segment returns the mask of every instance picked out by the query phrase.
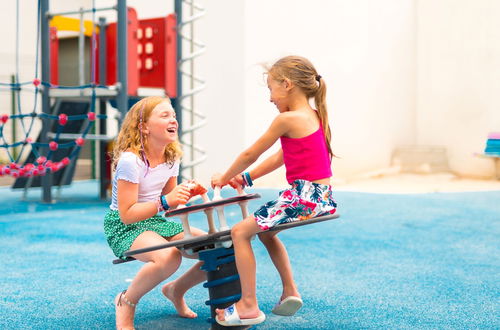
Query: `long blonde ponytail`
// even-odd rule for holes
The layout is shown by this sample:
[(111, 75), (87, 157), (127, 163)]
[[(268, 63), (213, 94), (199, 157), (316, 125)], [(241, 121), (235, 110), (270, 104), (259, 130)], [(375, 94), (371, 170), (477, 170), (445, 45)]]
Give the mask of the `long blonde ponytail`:
[(330, 127), (326, 102), (326, 92), (327, 88), (323, 78), (318, 74), (317, 78), (319, 85), (316, 93), (314, 99), (315, 104), (324, 132), (326, 143), (330, 157), (331, 159), (334, 155), (331, 146), (331, 131)]

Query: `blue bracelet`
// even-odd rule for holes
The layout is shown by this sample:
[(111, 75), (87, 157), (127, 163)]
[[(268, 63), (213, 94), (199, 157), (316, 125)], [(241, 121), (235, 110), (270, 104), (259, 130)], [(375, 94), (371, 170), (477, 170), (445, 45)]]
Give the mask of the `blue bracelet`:
[(251, 178), (249, 172), (244, 172), (243, 175), (244, 180), (246, 184), (246, 185), (250, 187), (253, 186), (253, 183)]
[(160, 199), (162, 206), (165, 211), (166, 211), (171, 207), (168, 204), (166, 199), (166, 195), (161, 195)]

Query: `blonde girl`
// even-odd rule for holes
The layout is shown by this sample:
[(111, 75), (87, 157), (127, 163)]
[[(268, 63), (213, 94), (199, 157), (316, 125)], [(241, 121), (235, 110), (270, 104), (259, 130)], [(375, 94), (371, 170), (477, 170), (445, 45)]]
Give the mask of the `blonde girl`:
[[(286, 178), (291, 187), (282, 191), (276, 199), (265, 204), (254, 213), (234, 226), (231, 233), (242, 291), (241, 299), (233, 305), (225, 309), (216, 309), (216, 320), (220, 325), (231, 326), (258, 324), (265, 320), (265, 315), (260, 311), (256, 296), (256, 264), (250, 241), (253, 235), (258, 234), (280, 275), (283, 288), (278, 304), (273, 308), (272, 312), (279, 315), (290, 316), (296, 313), (303, 303), (297, 287), (294, 281), (290, 263), (285, 247), (276, 235), (277, 231), (269, 232), (265, 231), (279, 224), (294, 221), (298, 221), (336, 212), (336, 204), (333, 198), (330, 183), (332, 150), (330, 146), (331, 136), (326, 105), (326, 87), (325, 82), (308, 59), (297, 56), (288, 56), (279, 60), (267, 70), (267, 84), (270, 91), (270, 101), (275, 104), (279, 112), (266, 132), (251, 146), (240, 154), (224, 174), (217, 174), (212, 177), (212, 186), (237, 185), (252, 185), (253, 181), (285, 164)], [(279, 139), (281, 143), (280, 149), (249, 172), (242, 173)], [(309, 101), (314, 98), (315, 109), (311, 107)]]
[[(104, 221), (104, 231), (109, 245), (116, 256), (122, 258), (125, 251), (144, 248), (183, 238), (182, 226), (178, 223), (168, 221), (157, 213), (187, 203), (190, 197), (189, 189), (184, 185), (177, 185), (181, 152), (177, 134), (178, 125), (174, 111), (168, 98), (156, 97), (147, 97), (136, 103), (129, 111), (124, 120), (113, 150), (113, 165), (115, 172), (112, 187), (112, 201)], [(116, 321), (116, 329), (133, 329), (136, 306), (144, 295), (173, 274), (181, 264), (182, 254), (177, 248), (168, 248), (136, 255), (133, 257), (145, 263), (127, 288), (115, 297)], [(193, 318), (197, 316), (185, 303), (184, 294), (190, 288), (203, 281), (206, 277), (198, 262), (184, 274), (174, 281), (166, 284), (162, 287), (162, 292), (174, 305), (179, 315), (188, 318)], [(204, 234), (201, 230), (194, 229), (193, 234), (198, 235)]]

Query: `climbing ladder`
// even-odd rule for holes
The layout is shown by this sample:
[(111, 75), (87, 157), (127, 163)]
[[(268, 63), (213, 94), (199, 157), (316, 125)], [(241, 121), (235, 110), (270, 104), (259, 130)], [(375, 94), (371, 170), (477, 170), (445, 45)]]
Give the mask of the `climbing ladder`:
[(195, 167), (206, 160), (206, 151), (202, 146), (198, 144), (196, 137), (196, 131), (206, 124), (206, 118), (204, 114), (197, 109), (196, 99), (196, 95), (205, 89), (205, 81), (196, 72), (196, 59), (205, 52), (205, 45), (199, 40), (195, 39), (195, 23), (205, 15), (205, 9), (193, 0), (175, 0), (175, 10), (178, 21), (178, 45), (177, 49), (178, 67), (178, 95), (173, 103), (179, 123), (180, 140), (185, 151), (181, 166), (180, 182), (186, 179), (194, 179), (196, 176)]

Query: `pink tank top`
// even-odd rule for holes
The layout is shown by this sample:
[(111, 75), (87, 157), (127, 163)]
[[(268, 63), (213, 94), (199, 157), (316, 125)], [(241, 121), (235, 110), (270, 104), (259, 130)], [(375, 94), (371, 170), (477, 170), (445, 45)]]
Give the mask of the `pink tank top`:
[(287, 180), (290, 184), (295, 180), (299, 179), (311, 181), (332, 177), (331, 163), (323, 131), (321, 124), (319, 128), (316, 132), (304, 137), (298, 138), (280, 137), (282, 148)]

